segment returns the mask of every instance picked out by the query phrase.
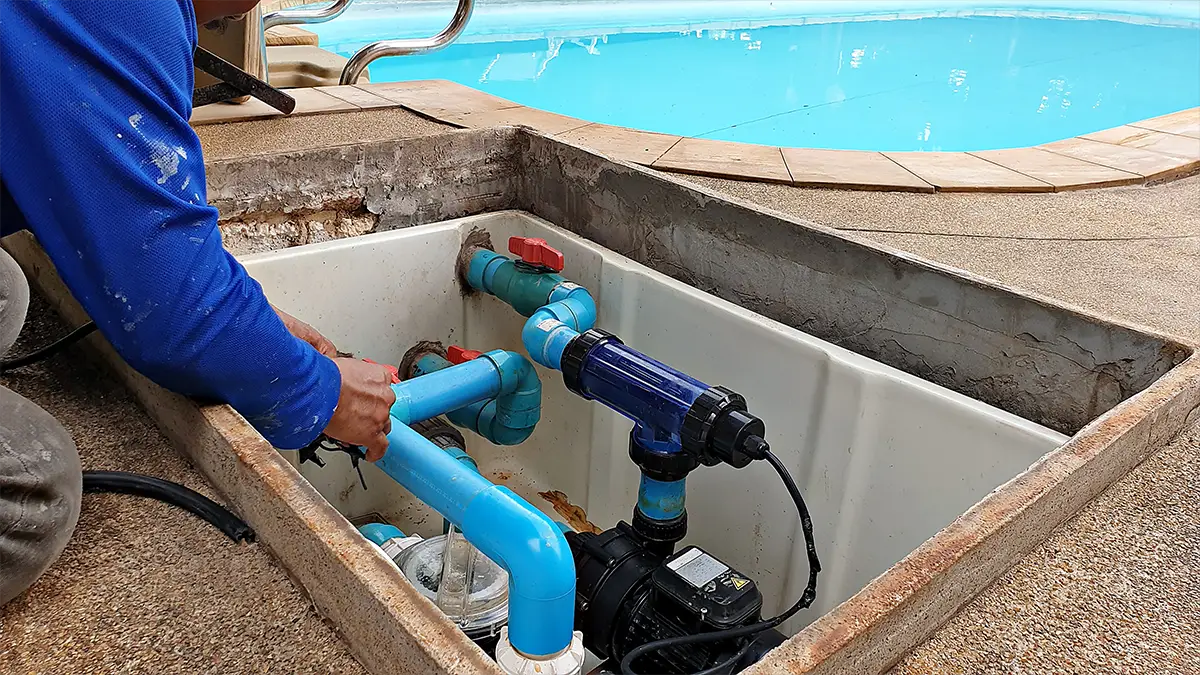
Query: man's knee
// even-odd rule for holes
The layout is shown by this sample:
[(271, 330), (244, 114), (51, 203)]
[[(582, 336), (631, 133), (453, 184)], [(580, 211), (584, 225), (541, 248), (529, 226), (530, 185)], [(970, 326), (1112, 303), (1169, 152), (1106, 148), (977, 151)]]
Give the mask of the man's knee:
[(17, 339), (25, 320), (29, 302), (29, 287), (21, 269), (6, 251), (0, 248), (0, 356), (3, 356)]
[(5, 604), (31, 586), (59, 556), (69, 540), (78, 520), (82, 490), (82, 475), (77, 450), (68, 432), (50, 415), (35, 404), (0, 385), (0, 571), (0, 605)]

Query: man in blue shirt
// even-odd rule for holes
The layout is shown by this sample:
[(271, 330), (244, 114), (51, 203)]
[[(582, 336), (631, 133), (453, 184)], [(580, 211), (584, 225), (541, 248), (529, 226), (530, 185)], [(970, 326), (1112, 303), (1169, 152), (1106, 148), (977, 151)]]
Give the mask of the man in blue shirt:
[[(185, 394), (229, 403), (278, 449), (299, 449), (322, 434), (364, 447), (370, 461), (383, 457), (390, 425), (390, 373), (383, 367), (337, 356), (332, 344), (309, 326), (271, 307), (258, 285), (222, 246), (215, 209), (207, 205), (204, 163), (198, 138), (189, 125), (198, 24), (251, 10), (258, 0), (0, 0), (0, 236), (28, 228), (55, 264), (58, 273), (110, 343), (131, 366), (164, 387)], [(62, 551), (78, 513), (79, 476), (52, 466), (30, 469), (27, 463), (52, 454), (45, 462), (79, 466), (68, 436), (64, 444), (61, 429), (45, 430), (43, 411), (0, 386), (0, 568), (0, 605), (31, 582)], [(0, 355), (12, 344), (3, 334), (19, 327), (25, 312), (18, 285), (25, 283), (4, 254), (0, 254), (0, 338)], [(14, 446), (39, 429), (56, 439), (45, 454)], [(29, 526), (32, 512), (46, 513), (36, 500), (61, 506), (46, 527)], [(10, 468), (25, 466), (23, 475), (5, 477), (5, 454)], [(22, 565), (34, 578), (23, 581), (13, 565)]]

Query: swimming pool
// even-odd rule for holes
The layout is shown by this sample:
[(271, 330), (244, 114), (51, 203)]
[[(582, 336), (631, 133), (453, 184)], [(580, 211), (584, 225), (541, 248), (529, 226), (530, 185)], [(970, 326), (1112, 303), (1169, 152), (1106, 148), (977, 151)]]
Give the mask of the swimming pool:
[[(1096, 131), (1200, 105), (1200, 2), (1065, 3), (1066, 10), (1029, 9), (1030, 3), (882, 2), (664, 3), (627, 1), (614, 3), (482, 2), (464, 39), (439, 53), (378, 60), (370, 68), (372, 82), (448, 79), (519, 103), (585, 120), (685, 136), (780, 146), (887, 151), (972, 151), (1029, 146)], [(362, 1), (337, 20), (315, 27), (324, 46), (347, 56), (371, 40), (434, 32), (449, 15), (449, 6)], [(1151, 16), (1149, 9), (1171, 10)]]

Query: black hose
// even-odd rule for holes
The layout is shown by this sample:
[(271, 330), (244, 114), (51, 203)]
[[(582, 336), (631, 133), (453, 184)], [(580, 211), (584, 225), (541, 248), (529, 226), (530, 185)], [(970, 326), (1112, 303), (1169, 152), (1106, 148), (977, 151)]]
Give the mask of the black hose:
[(785, 485), (796, 507), (806, 545), (809, 568), (809, 577), (806, 589), (792, 606), (774, 618), (740, 627), (719, 630), (686, 636), (673, 637), (645, 643), (627, 653), (620, 663), (619, 669), (622, 675), (636, 675), (631, 668), (633, 661), (648, 653), (662, 649), (727, 640), (755, 635), (778, 626), (803, 609), (811, 605), (816, 596), (817, 576), (820, 570), (820, 564), (816, 550), (811, 517), (799, 489), (784, 465), (768, 448), (765, 442), (755, 438), (760, 444), (754, 456), (764, 458), (769, 462)]
[(242, 541), (253, 542), (255, 536), (253, 530), (243, 521), (219, 504), (201, 494), (176, 483), (154, 477), (119, 471), (83, 471), (83, 493), (117, 493), (152, 498), (181, 508), (201, 518), (214, 526), (235, 542)]
[(89, 321), (75, 329), (63, 337), (52, 343), (25, 355), (6, 360), (0, 361), (0, 374), (35, 363), (51, 356), (61, 351), (84, 338), (96, 330), (98, 326), (93, 322)]

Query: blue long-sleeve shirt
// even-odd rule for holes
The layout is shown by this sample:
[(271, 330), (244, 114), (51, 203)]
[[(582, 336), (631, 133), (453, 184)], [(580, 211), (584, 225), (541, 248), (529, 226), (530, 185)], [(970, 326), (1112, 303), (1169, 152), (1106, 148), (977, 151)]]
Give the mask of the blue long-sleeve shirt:
[(313, 440), (327, 424), (337, 403), (341, 375), (332, 361), (289, 334), (256, 283), (222, 246), (215, 209), (207, 205), (204, 165), (199, 140), (189, 125), (197, 28), (190, 0), (0, 0), (0, 235), (29, 228), (50, 257), (64, 282), (121, 356), (136, 369), (169, 390), (230, 403), (276, 447), (293, 450)]

